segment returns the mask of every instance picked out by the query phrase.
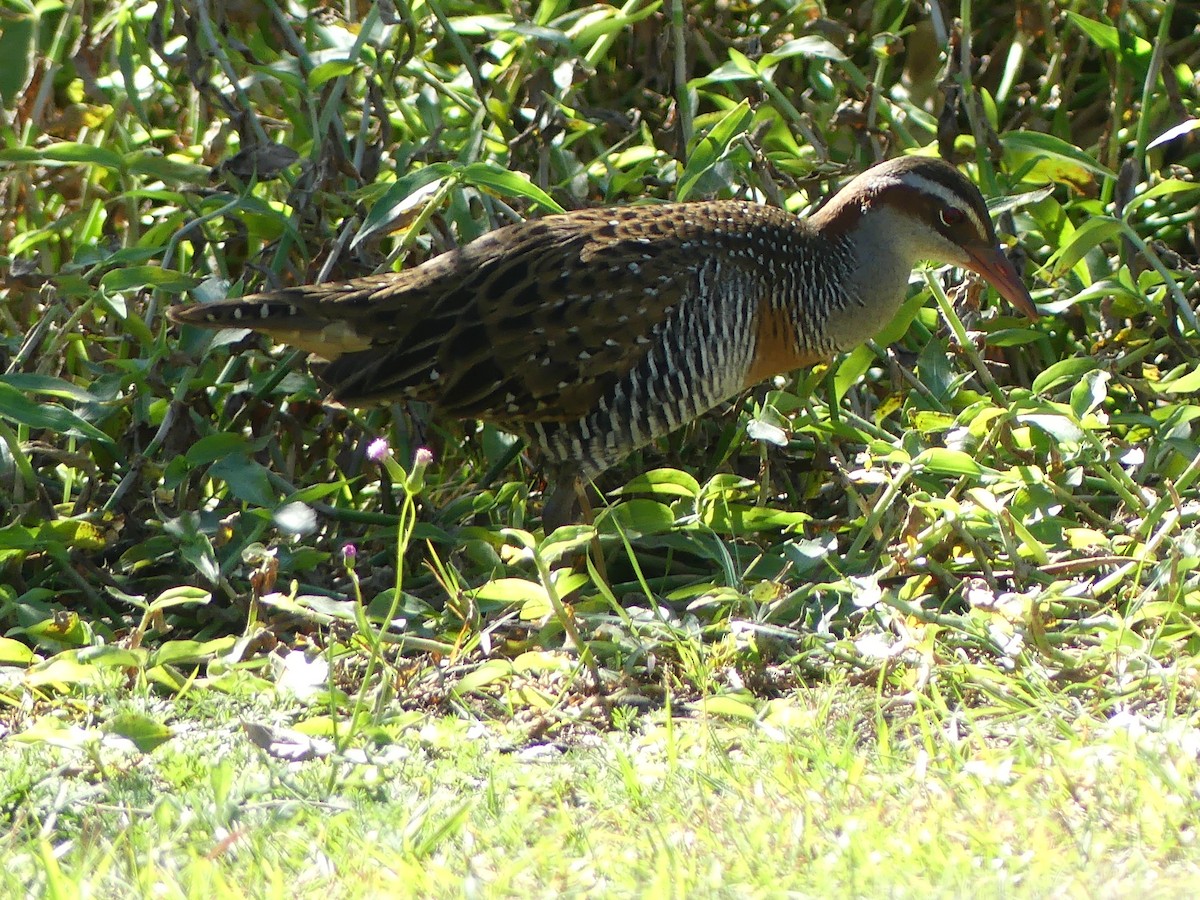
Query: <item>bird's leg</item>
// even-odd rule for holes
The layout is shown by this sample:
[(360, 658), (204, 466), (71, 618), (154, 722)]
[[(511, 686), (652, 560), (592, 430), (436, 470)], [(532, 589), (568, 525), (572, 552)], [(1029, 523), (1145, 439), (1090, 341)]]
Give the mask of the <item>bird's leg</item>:
[[(560, 526), (571, 524), (592, 524), (594, 518), (592, 508), (585, 483), (572, 472), (555, 476), (552, 487), (543, 507), (543, 531), (547, 536)], [(608, 582), (608, 577), (598, 535), (591, 543), (592, 557), (596, 572), (603, 581)], [(584, 554), (562, 559), (555, 567), (578, 567), (584, 564)]]
[(566, 473), (553, 476), (553, 485), (543, 505), (543, 528), (547, 536), (557, 528), (578, 521), (579, 517), (582, 486), (580, 479), (573, 473)]
[[(594, 524), (594, 514), (586, 486), (581, 479), (575, 479), (575, 494), (580, 516), (581, 524)], [(606, 566), (598, 532), (593, 538), (590, 544), (591, 557), (594, 565), (596, 575), (605, 583), (609, 582)], [(577, 562), (583, 566), (586, 562), (585, 555), (581, 554)]]
[(594, 524), (594, 515), (590, 499), (587, 491), (587, 487), (582, 480), (576, 479), (574, 485), (575, 489), (576, 507), (579, 512), (579, 524), (584, 524), (589, 525)]

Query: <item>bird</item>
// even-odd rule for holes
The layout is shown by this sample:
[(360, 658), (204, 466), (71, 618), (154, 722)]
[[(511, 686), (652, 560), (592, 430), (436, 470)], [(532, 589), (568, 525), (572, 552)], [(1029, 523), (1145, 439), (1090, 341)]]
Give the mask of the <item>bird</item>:
[(541, 453), (547, 485), (542, 509), (545, 533), (578, 517), (583, 485), (630, 454), (772, 376), (821, 363), (868, 340), (887, 324), (904, 299), (911, 272), (922, 259), (976, 272), (1031, 321), (1039, 317), (1031, 295), (1001, 247), (980, 190), (952, 164), (932, 156), (906, 155), (876, 164), (855, 176), (810, 217), (745, 200), (714, 200), (576, 210), (506, 225), (410, 269), (320, 284), (288, 287), (231, 300), (168, 307), (168, 317), (176, 323), (215, 329), (249, 329), (328, 361), (319, 375), (335, 401), (350, 406), (399, 401), (425, 401), (446, 419), (487, 421), (525, 438)]

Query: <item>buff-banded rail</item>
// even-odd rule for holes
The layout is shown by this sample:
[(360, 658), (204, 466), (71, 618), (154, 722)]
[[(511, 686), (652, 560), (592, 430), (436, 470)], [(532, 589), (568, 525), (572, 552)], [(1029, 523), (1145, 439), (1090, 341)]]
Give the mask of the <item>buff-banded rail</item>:
[(922, 259), (977, 272), (1026, 317), (1038, 318), (1032, 298), (1000, 246), (980, 191), (952, 165), (932, 157), (906, 156), (876, 165), (854, 178), (813, 215), (805, 218), (748, 201), (713, 201), (581, 210), (508, 225), (408, 270), (266, 292), (227, 301), (170, 308), (174, 322), (206, 327), (251, 329), (330, 361), (320, 374), (336, 401), (353, 406), (398, 400), (426, 401), (443, 418), (489, 421), (527, 438), (545, 461), (549, 493), (542, 514), (547, 532), (575, 516), (579, 486), (640, 448), (771, 376), (821, 362), (874, 336), (903, 302), (912, 269)]

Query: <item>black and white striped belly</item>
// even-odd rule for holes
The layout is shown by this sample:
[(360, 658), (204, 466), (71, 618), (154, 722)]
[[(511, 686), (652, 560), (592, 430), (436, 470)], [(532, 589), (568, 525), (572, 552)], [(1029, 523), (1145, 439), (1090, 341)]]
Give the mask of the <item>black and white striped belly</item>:
[(764, 291), (763, 279), (742, 268), (724, 271), (715, 257), (698, 265), (696, 287), (649, 337), (653, 345), (638, 365), (614, 383), (590, 412), (575, 422), (535, 424), (532, 429), (534, 439), (551, 464), (568, 464), (586, 481), (608, 468), (632, 451), (674, 431), (740, 392), (753, 355), (753, 322)]

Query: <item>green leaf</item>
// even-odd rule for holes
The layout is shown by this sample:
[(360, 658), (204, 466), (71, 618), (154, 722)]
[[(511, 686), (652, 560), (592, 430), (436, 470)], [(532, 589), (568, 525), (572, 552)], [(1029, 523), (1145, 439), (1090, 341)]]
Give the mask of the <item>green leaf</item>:
[[(533, 622), (542, 620), (554, 614), (554, 607), (547, 592), (543, 589), (539, 594), (533, 595), (520, 604), (519, 619), (524, 622)], [(566, 596), (572, 592), (582, 588), (590, 582), (590, 577), (586, 574), (579, 572), (572, 572), (565, 570), (556, 571), (557, 578), (554, 583), (556, 591), (560, 597)]]
[(1158, 382), (1150, 382), (1151, 389), (1158, 393), (1167, 394), (1193, 393), (1200, 392), (1200, 366), (1185, 374)]
[(95, 551), (104, 549), (107, 545), (105, 531), (95, 523), (81, 518), (63, 518), (44, 521), (34, 527), (16, 524), (0, 527), (0, 549), (30, 552), (42, 552), (55, 548), (62, 551), (69, 550)]
[(189, 586), (177, 586), (164, 591), (153, 601), (149, 604), (148, 609), (152, 611), (157, 611), (180, 606), (207, 605), (213, 597), (210, 592), (197, 587)]
[(1050, 562), (1049, 555), (1044, 544), (1038, 540), (1024, 524), (1011, 514), (1010, 510), (1006, 507), (1001, 510), (1002, 519), (1012, 530), (1015, 535), (1021, 542), (1022, 547), (1037, 564), (1043, 566)]
[(547, 564), (552, 564), (568, 554), (581, 551), (595, 538), (596, 530), (593, 526), (568, 525), (556, 529), (538, 545), (536, 551)]
[(563, 208), (539, 187), (523, 175), (506, 169), (492, 162), (479, 162), (467, 165), (457, 173), (460, 180), (465, 183), (489, 190), (503, 197), (515, 197), (527, 200), (552, 213), (564, 213)]
[(756, 710), (742, 698), (726, 695), (718, 695), (700, 699), (695, 705), (701, 711), (706, 714), (737, 719), (745, 721), (753, 721), (757, 715)]
[(983, 466), (971, 455), (962, 451), (945, 448), (934, 447), (923, 450), (911, 461), (914, 469), (942, 475), (978, 477), (985, 473), (994, 471)]
[(500, 659), (495, 659), (487, 662), (468, 673), (453, 686), (453, 691), (458, 694), (462, 694), (476, 692), (482, 688), (500, 681), (511, 679), (514, 670), (511, 662)]
[(218, 432), (203, 437), (189, 447), (184, 457), (190, 466), (199, 466), (222, 459), (232, 454), (245, 454), (255, 449), (253, 444), (243, 435), (230, 432)]
[(107, 546), (106, 534), (104, 530), (94, 523), (80, 518), (62, 518), (43, 522), (38, 526), (34, 540), (37, 546), (44, 547), (52, 542), (74, 550), (100, 551)]
[(764, 67), (774, 65), (782, 60), (798, 56), (828, 59), (836, 61), (843, 61), (847, 59), (846, 55), (831, 42), (827, 39), (818, 35), (807, 35), (803, 37), (790, 40), (778, 48), (762, 56), (762, 63)]
[(123, 157), (114, 151), (88, 144), (69, 142), (60, 142), (43, 147), (31, 148), (27, 147), (0, 149), (0, 162), (31, 163), (50, 166), (69, 165), (91, 165), (117, 172), (121, 171), (124, 165)]
[(123, 713), (108, 721), (104, 726), (104, 732), (122, 737), (130, 741), (142, 752), (150, 752), (174, 736), (174, 731), (167, 726), (147, 716), (137, 713)]
[(44, 743), (50, 746), (71, 749), (80, 749), (96, 742), (98, 736), (93, 732), (64, 722), (49, 715), (41, 715), (36, 717), (32, 725), (21, 732), (12, 735), (7, 739), (18, 743), (31, 745)]
[(546, 589), (538, 582), (525, 579), (509, 577), (490, 580), (473, 591), (474, 598), (478, 601), (517, 605), (532, 600), (546, 600)]
[(450, 19), (454, 32), (463, 36), (476, 37), (490, 33), (494, 34), (511, 32), (515, 30), (514, 20), (510, 16), (478, 14), (480, 15), (471, 15), (455, 16)]
[(848, 390), (874, 365), (878, 363), (878, 358), (873, 350), (864, 344), (849, 352), (836, 366), (834, 377), (834, 396), (839, 400), (843, 398)]
[[(1125, 207), (1124, 214), (1126, 218), (1138, 207), (1151, 201), (1166, 196), (1172, 196), (1182, 193), (1189, 193), (1200, 191), (1200, 184), (1194, 183), (1172, 178), (1168, 178), (1154, 185), (1150, 188), (1134, 197)], [(1200, 126), (1200, 120), (1196, 120), (1196, 124)]]
[(731, 59), (706, 75), (688, 81), (688, 89), (694, 89), (708, 85), (749, 80), (758, 78), (758, 73), (746, 57), (731, 48), (730, 53)]
[(1020, 423), (1035, 427), (1049, 435), (1053, 439), (1062, 443), (1073, 444), (1081, 444), (1085, 438), (1083, 431), (1066, 416), (1053, 414), (1023, 414), (1016, 417)]
[(109, 436), (75, 414), (57, 404), (36, 402), (5, 381), (0, 381), (0, 416), (30, 428), (51, 430), (60, 434), (67, 434), (95, 441), (115, 453), (115, 445)]
[(92, 630), (75, 612), (57, 614), (52, 618), (35, 622), (26, 627), (20, 627), (9, 630), (9, 634), (23, 634), (28, 636), (40, 647), (53, 651), (64, 651), (70, 648), (77, 648), (89, 644), (93, 638)]
[(1055, 362), (1038, 374), (1031, 385), (1034, 393), (1041, 394), (1064, 382), (1074, 382), (1087, 373), (1096, 369), (1098, 364), (1093, 357), (1069, 357)]
[(1153, 47), (1149, 42), (1125, 29), (1119, 29), (1110, 24), (1086, 18), (1078, 13), (1068, 10), (1066, 14), (1070, 21), (1074, 24), (1100, 48), (1116, 54), (1122, 63), (1143, 72), (1149, 63)]
[(11, 666), (27, 666), (34, 660), (35, 655), (32, 649), (22, 642), (6, 637), (0, 637), (0, 665)]
[(719, 499), (732, 499), (746, 496), (758, 486), (756, 482), (742, 476), (730, 473), (719, 473), (711, 477), (703, 486), (701, 495), (704, 500), (709, 502)]
[(111, 646), (97, 646), (67, 650), (29, 668), (24, 675), (24, 683), (30, 686), (92, 684), (108, 669), (142, 669), (149, 655), (145, 650), (134, 651)]
[(746, 55), (736, 49), (731, 47), (728, 52), (730, 60), (738, 70), (746, 74), (758, 77), (762, 71), (759, 65), (758, 65)]
[(700, 516), (700, 521), (717, 533), (733, 535), (773, 530), (783, 530), (804, 525), (812, 521), (812, 516), (807, 513), (782, 510), (739, 503), (714, 502), (705, 504)]
[(675, 521), (674, 515), (667, 505), (648, 499), (634, 498), (623, 502), (602, 511), (596, 518), (596, 529), (603, 534), (617, 533), (618, 528), (627, 536), (631, 536), (661, 533), (671, 529)]
[[(606, 37), (613, 35), (654, 14), (662, 4), (661, 0), (655, 0), (637, 9), (638, 4), (626, 2), (619, 7), (613, 5), (603, 4), (581, 7), (589, 10), (587, 14), (583, 15), (568, 29), (567, 33), (577, 47), (585, 47), (591, 44), (602, 46), (600, 42)], [(596, 60), (588, 60), (594, 64)]]
[(1104, 402), (1108, 395), (1107, 386), (1111, 376), (1108, 372), (1096, 370), (1085, 374), (1077, 383), (1071, 392), (1070, 403), (1073, 414), (1077, 419), (1082, 421), (1088, 413)]
[(798, 574), (803, 574), (816, 567), (828, 559), (836, 559), (838, 550), (836, 537), (831, 535), (823, 540), (811, 539), (798, 539), (785, 542), (781, 548), (784, 556), (792, 565), (793, 570)]
[(1101, 243), (1121, 233), (1123, 226), (1120, 221), (1108, 216), (1096, 216), (1088, 219), (1074, 234), (1066, 244), (1050, 257), (1047, 264), (1051, 269), (1051, 279), (1060, 278), (1073, 268), (1085, 255)]
[[(208, 179), (211, 171), (210, 167), (197, 164), (185, 158), (174, 155), (164, 155), (158, 150), (144, 150), (126, 154), (125, 161), (129, 175), (146, 176), (170, 184), (187, 185), (203, 183)], [(137, 196), (160, 200), (175, 205), (183, 205), (184, 201), (181, 194), (167, 191), (155, 191), (148, 190), (124, 192), (122, 196), (127, 201)]]
[(356, 68), (356, 63), (351, 60), (334, 60), (321, 63), (313, 68), (308, 75), (308, 86), (310, 90), (316, 89), (328, 81), (338, 77), (346, 76), (352, 74)]
[(209, 469), (209, 476), (223, 480), (234, 495), (241, 501), (264, 508), (273, 509), (277, 504), (279, 499), (272, 487), (268, 471), (262, 465), (246, 456), (232, 456), (215, 462)]
[(914, 412), (911, 418), (912, 427), (925, 436), (946, 431), (954, 427), (957, 421), (955, 416), (946, 413), (924, 410)]
[(621, 487), (609, 492), (612, 497), (636, 493), (646, 493), (660, 495), (695, 498), (700, 494), (700, 485), (693, 476), (680, 470), (668, 468), (659, 468), (637, 475)]
[(1027, 181), (1045, 177), (1056, 182), (1069, 184), (1081, 190), (1086, 190), (1093, 180), (1092, 175), (1115, 178), (1115, 174), (1097, 162), (1094, 158), (1062, 139), (1046, 133), (1026, 131), (1004, 133), (999, 139), (1006, 153), (1016, 157), (1016, 161), (1007, 166), (1011, 169), (1020, 168), (1020, 161), (1031, 159), (1038, 161), (1025, 175)]
[[(1042, 333), (1034, 329), (1025, 327), (1017, 328), (999, 328), (987, 332), (986, 343), (992, 347), (1016, 347), (1034, 343), (1044, 338)], [(1002, 320), (997, 318), (996, 323)]]
[(678, 200), (683, 201), (688, 199), (701, 177), (725, 156), (731, 143), (751, 125), (754, 115), (748, 101), (743, 100), (727, 113), (705, 134), (698, 139), (681, 174), (676, 194)]
[(152, 651), (147, 662), (147, 668), (171, 665), (193, 665), (226, 655), (231, 651), (237, 640), (233, 635), (207, 641), (185, 640), (168, 641)]
[[(931, 297), (927, 289), (921, 289), (908, 297), (888, 322), (875, 336), (874, 340), (880, 346), (888, 346), (900, 340), (908, 330), (914, 319)], [(876, 356), (871, 351), (867, 350), (873, 363), (878, 361)]]
[(6, 384), (24, 393), (37, 393), (84, 402), (100, 402), (100, 398), (89, 392), (84, 388), (65, 380), (51, 376), (32, 373), (15, 373), (0, 376), (0, 384)]
[(111, 645), (97, 645), (80, 648), (74, 651), (70, 651), (79, 662), (108, 668), (135, 669), (143, 667), (148, 657), (148, 651), (143, 649), (129, 649)]
[(417, 170), (399, 179), (381, 196), (373, 200), (369, 212), (350, 245), (353, 250), (369, 237), (387, 230), (409, 209), (415, 206), (425, 195), (421, 193), (423, 189), (453, 174), (453, 167), (446, 163), (437, 163)]
[(26, 526), (15, 524), (0, 527), (0, 550), (23, 551), (29, 551), (37, 548), (34, 536), (34, 530)]
[(4, 65), (0, 66), (0, 99), (5, 109), (13, 109), (17, 101), (28, 85), (37, 52), (36, 30), (37, 16), (19, 14), (14, 6), (6, 6), (3, 26), (0, 30), (0, 59), (4, 60)]
[(149, 288), (154, 288), (173, 293), (181, 293), (197, 286), (201, 280), (176, 271), (148, 265), (127, 267), (108, 272), (101, 278), (100, 285), (106, 291), (112, 293)]
[(569, 673), (575, 669), (576, 664), (572, 659), (560, 652), (539, 650), (522, 653), (513, 660), (513, 667), (516, 672), (537, 673)]
[(208, 536), (199, 530), (199, 518), (194, 514), (184, 514), (174, 520), (168, 522), (166, 528), (167, 536), (174, 539), (172, 545), (176, 552), (209, 582), (215, 582), (220, 576), (220, 570), (215, 558), (214, 550)]

